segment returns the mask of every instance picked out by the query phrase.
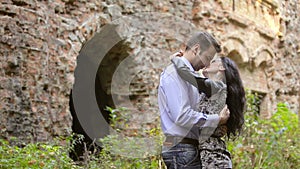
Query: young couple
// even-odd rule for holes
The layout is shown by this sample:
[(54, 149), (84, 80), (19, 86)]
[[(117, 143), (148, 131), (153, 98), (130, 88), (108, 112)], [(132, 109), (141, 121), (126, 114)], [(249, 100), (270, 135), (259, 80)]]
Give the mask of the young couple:
[[(176, 53), (172, 60), (172, 64), (167, 67), (161, 75), (158, 91), (158, 100), (161, 117), (161, 124), (162, 130), (166, 137), (162, 149), (162, 157), (168, 169), (174, 168), (178, 169), (182, 168), (193, 169), (205, 168), (210, 169), (232, 168), (230, 154), (226, 149), (226, 145), (222, 138), (223, 136), (227, 135), (227, 137), (239, 135), (244, 122), (245, 94), (237, 66), (232, 60), (227, 57), (220, 56), (221, 48), (213, 36), (205, 32), (200, 32), (196, 34), (187, 42), (185, 51)], [(204, 77), (197, 73), (201, 69)]]

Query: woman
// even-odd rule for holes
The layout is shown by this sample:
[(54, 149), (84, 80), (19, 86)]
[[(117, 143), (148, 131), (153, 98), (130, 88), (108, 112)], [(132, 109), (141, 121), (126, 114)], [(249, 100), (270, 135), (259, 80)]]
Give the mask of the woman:
[(200, 95), (199, 109), (206, 109), (209, 114), (215, 114), (221, 111), (224, 106), (227, 105), (230, 111), (230, 116), (226, 125), (219, 126), (214, 130), (208, 128), (204, 128), (200, 131), (199, 146), (200, 154), (201, 156), (202, 168), (212, 169), (227, 168), (232, 168), (230, 154), (226, 149), (226, 145), (222, 138), (227, 132), (227, 137), (236, 136), (241, 132), (244, 121), (244, 112), (246, 100), (245, 97), (245, 93), (237, 66), (232, 60), (227, 57), (222, 57), (216, 56), (211, 62), (209, 66), (203, 69), (202, 73), (206, 78), (202, 77), (197, 73), (191, 71), (180, 58), (176, 57), (172, 59), (172, 60), (180, 77), (198, 88)]

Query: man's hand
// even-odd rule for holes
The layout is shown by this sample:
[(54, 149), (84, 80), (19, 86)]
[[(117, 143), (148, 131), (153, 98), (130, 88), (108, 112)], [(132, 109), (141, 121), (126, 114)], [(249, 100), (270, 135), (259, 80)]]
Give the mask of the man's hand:
[(227, 105), (225, 105), (223, 109), (221, 111), (219, 115), (220, 117), (219, 125), (226, 124), (227, 121), (230, 116), (230, 112), (228, 108), (227, 109)]

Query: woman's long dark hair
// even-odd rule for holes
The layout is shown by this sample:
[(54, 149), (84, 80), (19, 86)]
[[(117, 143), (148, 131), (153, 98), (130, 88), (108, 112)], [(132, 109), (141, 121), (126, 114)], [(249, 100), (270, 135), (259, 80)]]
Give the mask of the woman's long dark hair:
[(230, 111), (230, 116), (227, 122), (227, 129), (228, 127), (227, 133), (228, 139), (232, 134), (232, 136), (236, 136), (240, 134), (241, 133), (244, 122), (244, 112), (246, 103), (245, 92), (241, 78), (239, 73), (238, 68), (234, 61), (227, 57), (221, 57), (222, 63), (225, 69), (225, 74), (227, 89), (227, 96), (226, 103)]

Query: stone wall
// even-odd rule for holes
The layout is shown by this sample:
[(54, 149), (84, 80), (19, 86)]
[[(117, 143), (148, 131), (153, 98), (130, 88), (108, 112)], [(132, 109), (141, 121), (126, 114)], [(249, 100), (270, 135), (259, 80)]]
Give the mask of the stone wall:
[(1, 111), (0, 115), (1, 123), (1, 135), (4, 137), (16, 136), (25, 141), (41, 141), (50, 140), (53, 136), (60, 135), (70, 134), (71, 118), (68, 105), (69, 101), (68, 97), (74, 80), (74, 70), (76, 66), (76, 58), (83, 42), (92, 37), (95, 31), (100, 27), (101, 23), (99, 20), (101, 14), (102, 8), (99, 1), (90, 2), (82, 1), (78, 2), (68, 1), (49, 1), (5, 0), (1, 2), (0, 10), (1, 26), (1, 51), (1, 71), (0, 75), (1, 79)]
[[(299, 112), (300, 66), (300, 42), (298, 38), (300, 32), (299, 5), (297, 0), (285, 1), (281, 0), (275, 1), (266, 0), (260, 1), (238, 1), (201, 0), (190, 1), (186, 0), (152, 1), (114, 0), (105, 1), (93, 0), (55, 0), (51, 1), (23, 0), (3, 0), (0, 7), (1, 35), (0, 52), (1, 56), (0, 89), (0, 120), (1, 136), (7, 138), (14, 136), (26, 141), (41, 141), (50, 140), (57, 135), (69, 135), (72, 121), (69, 108), (69, 95), (74, 82), (74, 71), (76, 67), (77, 57), (84, 43), (89, 40), (107, 24), (113, 23), (120, 25), (120, 31), (125, 41), (123, 46), (129, 56), (124, 58), (117, 52), (111, 51), (109, 59), (102, 63), (99, 73), (100, 84), (103, 89), (102, 93), (110, 97), (115, 105), (131, 107), (133, 112), (130, 127), (134, 131), (159, 125), (158, 120), (159, 115), (157, 107), (156, 90), (160, 73), (165, 66), (169, 64), (169, 55), (180, 48), (181, 44), (197, 29), (213, 33), (222, 44), (224, 52), (238, 63), (242, 74), (245, 86), (260, 93), (263, 98), (261, 110), (264, 116), (270, 116), (275, 109), (278, 102), (288, 102), (292, 111)], [(122, 68), (122, 63), (125, 67), (116, 73), (116, 67)], [(115, 67), (109, 64), (118, 62)], [(121, 77), (131, 77), (125, 80)], [(114, 77), (119, 77), (114, 82)]]

